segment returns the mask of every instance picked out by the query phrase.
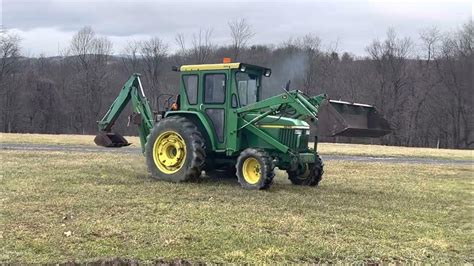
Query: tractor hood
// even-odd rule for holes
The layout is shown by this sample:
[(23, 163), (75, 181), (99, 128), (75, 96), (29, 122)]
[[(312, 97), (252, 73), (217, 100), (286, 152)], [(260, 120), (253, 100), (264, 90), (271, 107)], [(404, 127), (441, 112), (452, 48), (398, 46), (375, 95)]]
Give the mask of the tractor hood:
[[(289, 118), (285, 117), (275, 116), (270, 115), (265, 117), (256, 123), (255, 125), (260, 128), (277, 128), (300, 129), (309, 129), (310, 127), (308, 123), (302, 120)], [(250, 121), (256, 117), (260, 115), (258, 114), (248, 114), (246, 115), (245, 116), (245, 120)]]

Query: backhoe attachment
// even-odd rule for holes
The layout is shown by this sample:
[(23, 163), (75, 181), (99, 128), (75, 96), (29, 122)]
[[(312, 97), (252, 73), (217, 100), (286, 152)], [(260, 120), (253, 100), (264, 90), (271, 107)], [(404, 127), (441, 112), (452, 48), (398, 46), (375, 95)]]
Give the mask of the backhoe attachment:
[(98, 122), (99, 134), (95, 137), (94, 141), (98, 146), (111, 147), (119, 147), (128, 146), (131, 144), (124, 137), (117, 133), (112, 133), (111, 131), (114, 124), (128, 103), (131, 101), (133, 113), (132, 115), (134, 124), (138, 125), (140, 139), (142, 150), (144, 153), (146, 139), (154, 125), (154, 120), (153, 113), (144, 92), (140, 81), (139, 74), (133, 74), (127, 81), (103, 118)]

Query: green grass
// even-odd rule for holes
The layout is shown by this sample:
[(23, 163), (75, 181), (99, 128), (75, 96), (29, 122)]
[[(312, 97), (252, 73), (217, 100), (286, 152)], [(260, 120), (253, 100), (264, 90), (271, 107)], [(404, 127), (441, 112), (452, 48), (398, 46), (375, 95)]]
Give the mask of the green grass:
[[(474, 150), (437, 149), (429, 148), (415, 148), (375, 145), (326, 143), (318, 143), (318, 149), (322, 155), (343, 155), (366, 156), (397, 157), (414, 157), (438, 159), (461, 160), (474, 160)], [(38, 144), (61, 145), (94, 146), (94, 136), (90, 135), (63, 135), (41, 134), (20, 134), (0, 133), (0, 139), (1, 143), (24, 144)], [(129, 136), (125, 138), (132, 143), (131, 147), (140, 147), (140, 142), (138, 137)], [(310, 143), (311, 148), (314, 145)]]
[(85, 262), (115, 258), (134, 259), (145, 262), (159, 260), (172, 261), (182, 259), (193, 262), (236, 263), (260, 263), (294, 262), (298, 263), (388, 261), (447, 263), (474, 263), (473, 222), (473, 167), (469, 165), (431, 165), (395, 164), (327, 161), (324, 179), (318, 188), (292, 186), (282, 172), (278, 172), (275, 183), (269, 191), (249, 191), (241, 189), (235, 180), (205, 178), (201, 183), (174, 184), (152, 180), (147, 173), (142, 155), (7, 151), (0, 151), (1, 167), (0, 262), (53, 263), (70, 261)]

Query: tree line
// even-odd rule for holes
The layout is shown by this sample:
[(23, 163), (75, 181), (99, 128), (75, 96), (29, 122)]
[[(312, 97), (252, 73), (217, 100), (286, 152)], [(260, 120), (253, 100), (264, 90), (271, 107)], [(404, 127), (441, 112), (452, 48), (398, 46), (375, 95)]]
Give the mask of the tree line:
[[(165, 93), (178, 94), (178, 74), (171, 71), (171, 67), (177, 65), (221, 62), (223, 57), (230, 57), (234, 60), (273, 68), (272, 77), (264, 81), (264, 97), (281, 93), (285, 83), (291, 79), (291, 89), (299, 89), (310, 95), (328, 93), (330, 98), (363, 103), (374, 104), (391, 124), (393, 133), (381, 139), (381, 143), (391, 145), (450, 148), (474, 148), (473, 71), (473, 54), (474, 24), (471, 19), (456, 31), (442, 32), (434, 27), (421, 31), (416, 40), (400, 36), (391, 28), (383, 39), (376, 39), (367, 45), (365, 56), (356, 56), (348, 52), (339, 51), (336, 44), (323, 49), (322, 41), (317, 35), (311, 34), (289, 39), (277, 45), (250, 45), (255, 33), (245, 19), (229, 22), (229, 45), (215, 45), (212, 29), (202, 29), (190, 36), (177, 34), (174, 43), (166, 43), (158, 37), (137, 41), (129, 41), (124, 50), (113, 53), (113, 43), (106, 37), (97, 35), (91, 27), (84, 27), (74, 35), (68, 47), (57, 56), (23, 57), (21, 51), (21, 39), (14, 34), (2, 32), (0, 38), (0, 126), (1, 132), (79, 134), (95, 134), (97, 130), (96, 123), (106, 111), (128, 77), (135, 72), (141, 73), (145, 92), (156, 111), (162, 102), (158, 95)], [(123, 116), (117, 124), (115, 130), (127, 135), (137, 134), (135, 128), (127, 126), (127, 117)], [(327, 141), (361, 141), (347, 138), (328, 138)], [(170, 46), (178, 47), (171, 52)]]

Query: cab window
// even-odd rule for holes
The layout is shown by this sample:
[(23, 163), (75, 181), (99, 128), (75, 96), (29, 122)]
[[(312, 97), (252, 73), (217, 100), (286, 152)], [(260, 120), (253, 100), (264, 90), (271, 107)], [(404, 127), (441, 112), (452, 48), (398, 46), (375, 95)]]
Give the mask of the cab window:
[(184, 85), (186, 93), (186, 94), (189, 104), (197, 104), (198, 88), (198, 76), (196, 75), (184, 75), (183, 78)]
[(224, 74), (206, 74), (205, 77), (205, 81), (204, 88), (205, 86), (204, 95), (204, 103), (213, 104), (220, 104), (225, 102), (226, 75)]
[(260, 85), (260, 77), (257, 75), (244, 72), (236, 72), (236, 79), (239, 102), (241, 107), (254, 103), (258, 101), (258, 93)]

